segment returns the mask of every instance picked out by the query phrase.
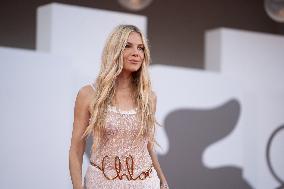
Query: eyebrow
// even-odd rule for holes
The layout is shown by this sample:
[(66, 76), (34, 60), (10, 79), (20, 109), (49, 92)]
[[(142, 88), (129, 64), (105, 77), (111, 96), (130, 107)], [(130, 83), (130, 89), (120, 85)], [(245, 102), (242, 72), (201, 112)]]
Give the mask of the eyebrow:
[[(138, 46), (144, 46), (144, 44), (138, 44)], [(133, 45), (133, 43), (129, 42), (126, 43), (132, 45)]]

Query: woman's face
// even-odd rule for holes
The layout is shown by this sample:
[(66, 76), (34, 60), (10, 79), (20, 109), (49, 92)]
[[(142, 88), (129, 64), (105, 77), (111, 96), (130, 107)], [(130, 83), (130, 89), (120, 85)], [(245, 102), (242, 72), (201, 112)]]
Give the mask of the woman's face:
[(138, 70), (141, 66), (144, 59), (144, 46), (140, 34), (136, 32), (131, 32), (128, 38), (125, 48), (123, 52), (123, 69), (126, 71), (134, 72)]

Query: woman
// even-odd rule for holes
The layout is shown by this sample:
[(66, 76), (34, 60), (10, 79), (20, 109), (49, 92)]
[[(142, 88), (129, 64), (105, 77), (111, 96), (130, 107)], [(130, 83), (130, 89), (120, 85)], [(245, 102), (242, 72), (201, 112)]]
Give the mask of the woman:
[[(160, 167), (154, 148), (156, 142), (154, 138), (155, 128), (156, 95), (151, 89), (151, 84), (148, 71), (150, 60), (150, 54), (147, 42), (144, 36), (137, 27), (130, 25), (121, 25), (116, 27), (109, 37), (104, 48), (102, 56), (102, 62), (100, 72), (94, 84), (83, 86), (78, 92), (75, 103), (73, 129), (70, 149), (69, 154), (69, 166), (73, 189), (167, 189), (168, 187), (166, 179)], [(90, 161), (84, 180), (84, 186), (82, 186), (82, 162), (86, 141), (86, 137), (91, 135), (93, 138), (93, 143)]]

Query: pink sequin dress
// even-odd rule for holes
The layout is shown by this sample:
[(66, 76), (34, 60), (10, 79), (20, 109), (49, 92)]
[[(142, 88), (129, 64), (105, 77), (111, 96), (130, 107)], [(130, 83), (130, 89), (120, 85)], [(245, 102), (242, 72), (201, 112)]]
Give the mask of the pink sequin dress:
[(104, 132), (102, 141), (96, 150), (91, 153), (90, 163), (88, 166), (84, 179), (84, 187), (87, 189), (160, 189), (160, 181), (156, 171), (152, 164), (151, 158), (147, 149), (147, 145), (148, 141), (145, 137), (141, 136), (133, 143), (134, 139), (139, 131), (140, 126), (137, 118), (135, 109), (127, 111), (118, 110), (113, 106), (108, 106), (106, 121), (106, 127)]

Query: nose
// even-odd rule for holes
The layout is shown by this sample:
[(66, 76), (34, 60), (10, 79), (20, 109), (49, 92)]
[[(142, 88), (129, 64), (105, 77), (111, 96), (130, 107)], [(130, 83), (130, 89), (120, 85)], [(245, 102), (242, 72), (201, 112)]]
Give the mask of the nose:
[(138, 57), (138, 49), (135, 47), (134, 49), (133, 47), (132, 56), (137, 57)]

